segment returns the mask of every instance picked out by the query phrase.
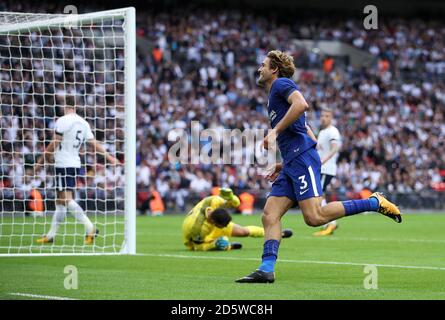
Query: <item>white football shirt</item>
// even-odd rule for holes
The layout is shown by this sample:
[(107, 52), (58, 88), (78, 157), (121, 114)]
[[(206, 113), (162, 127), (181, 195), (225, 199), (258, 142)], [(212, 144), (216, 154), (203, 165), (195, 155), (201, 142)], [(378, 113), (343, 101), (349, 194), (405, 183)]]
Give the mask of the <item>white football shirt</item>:
[[(319, 154), (321, 159), (322, 159), (329, 153), (331, 142), (334, 141), (340, 146), (341, 144), (341, 139), (339, 131), (336, 127), (332, 125), (324, 129), (320, 130), (317, 140), (318, 140), (317, 146), (317, 150)], [(321, 174), (325, 174), (335, 176), (337, 172), (337, 166), (338, 152), (336, 152), (329, 160), (322, 165), (321, 170)]]
[(55, 168), (80, 168), (81, 162), (79, 155), (79, 151), (86, 140), (94, 139), (94, 136), (87, 121), (86, 121), (75, 113), (70, 113), (58, 119), (55, 124), (55, 132), (63, 137), (61, 142), (55, 152)]

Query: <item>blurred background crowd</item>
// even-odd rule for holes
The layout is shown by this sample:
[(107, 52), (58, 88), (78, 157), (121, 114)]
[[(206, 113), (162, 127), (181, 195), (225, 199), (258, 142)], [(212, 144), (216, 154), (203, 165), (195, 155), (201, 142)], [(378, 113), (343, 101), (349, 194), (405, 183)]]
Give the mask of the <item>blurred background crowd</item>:
[[(71, 95), (76, 97), (76, 112), (88, 121), (96, 139), (102, 143), (109, 152), (124, 162), (124, 124), (125, 120), (124, 105), (124, 69), (125, 63), (122, 35), (116, 36), (112, 45), (106, 43), (107, 32), (122, 29), (122, 21), (116, 20), (95, 28), (62, 28), (49, 30), (42, 26), (38, 32), (22, 31), (0, 36), (0, 96), (0, 147), (0, 175), (1, 198), (14, 201), (2, 201), (2, 211), (20, 211), (31, 205), (33, 209), (43, 209), (44, 200), (54, 200), (55, 193), (53, 157), (47, 158), (45, 169), (35, 173), (33, 166), (53, 138), (54, 127), (57, 119), (64, 115), (65, 96)], [(83, 164), (77, 182), (77, 196), (84, 200), (83, 205), (87, 206), (86, 199), (101, 200), (103, 209), (105, 199), (111, 203), (124, 202), (124, 176), (123, 167), (111, 167), (106, 164), (102, 155), (98, 154), (90, 147), (85, 146), (80, 149), (81, 160)], [(6, 24), (12, 22), (26, 22), (27, 18), (1, 15), (0, 24)], [(29, 7), (25, 12), (45, 12), (42, 5)], [(19, 4), (16, 10), (12, 7), (10, 11), (22, 11)], [(97, 204), (93, 201), (89, 207), (93, 210)], [(43, 15), (40, 20), (49, 18)], [(94, 37), (101, 39), (101, 44)]]
[[(290, 24), (279, 24), (277, 20), (231, 11), (217, 13), (203, 12), (179, 15), (171, 14), (149, 15), (139, 29), (140, 36), (147, 37), (153, 45), (151, 55), (140, 57), (139, 74), (142, 75), (138, 92), (140, 117), (138, 126), (139, 166), (144, 174), (140, 175), (138, 185), (142, 188), (153, 184), (165, 199), (171, 199), (177, 191), (183, 197), (184, 192), (206, 193), (215, 185), (229, 186), (237, 190), (269, 191), (269, 185), (251, 165), (238, 166), (220, 165), (176, 166), (166, 161), (168, 146), (167, 133), (174, 128), (190, 129), (191, 120), (198, 120), (206, 128), (267, 128), (268, 120), (265, 111), (267, 97), (264, 91), (257, 87), (255, 71), (269, 50), (276, 48), (292, 53), (298, 69), (294, 79), (309, 103), (308, 122), (316, 133), (319, 129), (319, 115), (323, 106), (334, 110), (335, 123), (343, 136), (338, 175), (329, 193), (355, 198), (364, 188), (404, 194), (417, 193), (427, 190), (443, 191), (445, 172), (445, 89), (445, 27), (441, 21), (417, 21), (398, 19), (381, 22), (379, 30), (364, 31), (361, 20), (303, 20)], [(350, 44), (373, 55), (374, 63), (368, 68), (352, 68), (347, 62), (296, 46), (290, 39), (339, 40)]]
[[(294, 79), (310, 105), (307, 120), (315, 132), (319, 131), (319, 117), (322, 108), (327, 107), (334, 111), (335, 124), (342, 136), (338, 175), (328, 192), (331, 199), (359, 198), (363, 190), (378, 190), (403, 196), (403, 206), (416, 207), (427, 205), (430, 199), (443, 196), (445, 187), (445, 24), (439, 19), (410, 19), (404, 18), (380, 19), (378, 30), (365, 30), (360, 16), (354, 19), (334, 16), (324, 19), (307, 16), (287, 22), (279, 17), (228, 10), (190, 10), (182, 8), (176, 11), (138, 12), (137, 25), (138, 45), (137, 68), (137, 172), (138, 204), (142, 212), (150, 208), (150, 201), (162, 202), (163, 210), (182, 211), (195, 199), (211, 193), (214, 186), (232, 187), (238, 194), (246, 190), (261, 202), (271, 187), (259, 174), (255, 165), (202, 165), (172, 163), (168, 161), (168, 150), (174, 142), (167, 139), (172, 129), (183, 129), (190, 132), (191, 121), (199, 121), (201, 128), (226, 129), (241, 129), (270, 128), (266, 110), (267, 94), (256, 85), (257, 69), (269, 50), (278, 49), (289, 52), (293, 55), (297, 69)], [(11, 81), (2, 72), (2, 165), (3, 183), (25, 191), (28, 184), (19, 165), (11, 166), (11, 157), (17, 157), (15, 164), (23, 163), (23, 154), (37, 151), (24, 142), (12, 153), (6, 148), (15, 141), (43, 141), (44, 137), (28, 129), (27, 119), (32, 120), (48, 103), (44, 99), (26, 103), (24, 107), (14, 108), (15, 102), (4, 98), (4, 92), (15, 91), (23, 94), (28, 89), (19, 81)], [(117, 96), (112, 100), (95, 101), (104, 107), (100, 114), (111, 121), (90, 120), (96, 131), (115, 132), (117, 118), (122, 117), (122, 88), (118, 85), (122, 68), (118, 63), (107, 78), (95, 78), (96, 88), (84, 88), (84, 95)], [(326, 55), (321, 50), (309, 50), (299, 45), (296, 39), (341, 41), (372, 55), (372, 64), (354, 68), (348, 59)], [(122, 143), (116, 142), (123, 133), (116, 136), (99, 136), (111, 152), (122, 151)], [(118, 185), (124, 174), (102, 168), (107, 179)], [(44, 12), (38, 5), (23, 5), (15, 11)], [(61, 65), (54, 65), (54, 74), (62, 76)], [(112, 59), (122, 60), (118, 49)], [(99, 66), (89, 67), (92, 77)], [(37, 125), (51, 129), (51, 122)], [(42, 150), (43, 143), (37, 143), (38, 152)], [(13, 6), (1, 9), (14, 10)], [(33, 87), (34, 93), (41, 89)], [(35, 65), (34, 74), (39, 72)]]

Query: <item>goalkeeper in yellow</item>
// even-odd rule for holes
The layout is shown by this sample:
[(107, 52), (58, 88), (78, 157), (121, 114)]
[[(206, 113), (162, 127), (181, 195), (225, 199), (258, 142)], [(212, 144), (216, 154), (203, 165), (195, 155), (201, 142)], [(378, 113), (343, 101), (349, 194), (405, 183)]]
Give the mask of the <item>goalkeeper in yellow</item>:
[[(225, 250), (242, 249), (241, 243), (233, 242), (229, 242), (229, 237), (264, 237), (264, 230), (262, 227), (252, 226), (243, 227), (232, 222), (231, 214), (226, 209), (236, 208), (240, 205), (240, 201), (238, 197), (234, 195), (232, 190), (228, 188), (221, 188), (219, 196), (209, 196), (203, 199), (187, 214), (182, 227), (184, 244), (188, 249), (196, 251)], [(293, 235), (291, 230), (286, 229), (282, 231), (282, 238), (288, 238)]]

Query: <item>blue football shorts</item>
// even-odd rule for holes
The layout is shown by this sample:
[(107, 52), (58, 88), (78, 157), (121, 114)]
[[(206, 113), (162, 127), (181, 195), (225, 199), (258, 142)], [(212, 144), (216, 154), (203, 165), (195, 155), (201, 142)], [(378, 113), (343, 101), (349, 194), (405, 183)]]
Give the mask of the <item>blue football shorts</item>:
[(300, 201), (311, 198), (322, 196), (323, 192), (321, 182), (321, 161), (319, 155), (314, 147), (309, 149), (296, 157), (286, 164), (284, 164), (283, 168), (279, 175), (272, 185), (272, 189), (268, 196), (273, 196), (280, 197), (284, 196), (294, 201)]

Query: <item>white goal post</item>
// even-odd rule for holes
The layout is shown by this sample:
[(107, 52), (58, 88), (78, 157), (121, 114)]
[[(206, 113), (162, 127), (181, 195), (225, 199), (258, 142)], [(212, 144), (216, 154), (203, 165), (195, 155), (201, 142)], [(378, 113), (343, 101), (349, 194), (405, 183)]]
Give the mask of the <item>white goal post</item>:
[[(76, 15), (0, 12), (0, 256), (80, 255), (136, 254), (136, 26), (135, 9), (131, 7)], [(78, 116), (88, 123), (94, 138), (86, 137), (79, 130), (73, 145), (76, 159), (80, 158), (81, 166), (73, 172), (63, 169), (67, 176), (59, 176), (60, 165), (55, 164), (54, 157), (63, 148), (65, 140), (55, 141), (56, 122), (67, 112), (67, 105), (73, 105)], [(67, 194), (72, 194), (73, 200), (65, 199), (63, 206), (59, 200)], [(50, 147), (53, 143), (58, 143), (53, 152)], [(116, 166), (113, 159), (118, 159), (121, 164)], [(59, 134), (57, 139), (69, 139)], [(72, 200), (78, 205), (69, 205)], [(56, 236), (50, 237), (48, 232)]]

